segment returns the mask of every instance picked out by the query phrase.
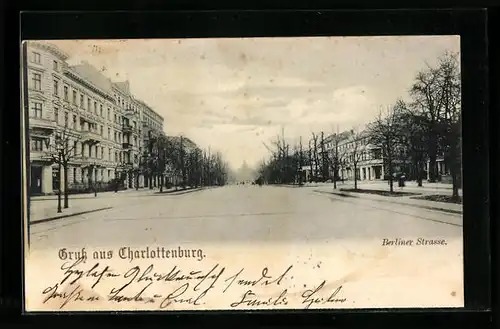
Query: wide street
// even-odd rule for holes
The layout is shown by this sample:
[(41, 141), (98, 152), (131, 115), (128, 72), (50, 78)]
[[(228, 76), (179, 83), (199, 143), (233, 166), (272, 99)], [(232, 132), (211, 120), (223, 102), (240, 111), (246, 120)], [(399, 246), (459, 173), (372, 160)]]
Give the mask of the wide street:
[[(110, 205), (111, 209), (31, 225), (31, 250), (38, 250), (48, 248), (112, 245), (143, 246), (149, 244), (175, 244), (195, 241), (199, 243), (254, 243), (258, 242), (290, 244), (308, 242), (321, 242), (343, 239), (381, 240), (387, 237), (422, 237), (427, 238), (462, 239), (462, 219), (460, 215), (395, 204), (381, 203), (371, 200), (348, 198), (335, 195), (317, 193), (311, 188), (303, 188), (243, 185), (231, 185), (223, 187), (207, 189), (181, 194), (161, 194), (150, 191), (137, 191), (102, 194), (95, 198), (70, 200), (70, 205), (78, 206), (78, 202), (99, 203), (96, 209)], [(56, 201), (42, 201), (51, 202), (55, 205)]]

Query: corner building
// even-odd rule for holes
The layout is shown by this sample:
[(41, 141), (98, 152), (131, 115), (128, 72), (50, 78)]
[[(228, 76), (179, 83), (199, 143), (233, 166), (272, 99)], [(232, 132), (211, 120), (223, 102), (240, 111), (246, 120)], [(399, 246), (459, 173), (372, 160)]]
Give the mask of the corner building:
[(118, 178), (126, 188), (144, 187), (144, 181), (140, 169), (140, 162), (143, 152), (144, 138), (143, 125), (146, 119), (154, 119), (153, 123), (157, 131), (163, 131), (163, 118), (142, 102), (134, 98), (130, 91), (129, 82), (112, 82), (95, 68), (86, 62), (70, 67), (66, 61), (69, 56), (53, 45), (41, 42), (28, 42), (26, 63), (27, 93), (27, 103), (29, 123), (29, 152), (28, 175), (30, 195), (51, 194), (58, 190), (65, 176), (47, 154), (48, 148), (56, 132), (66, 129), (76, 152), (69, 164), (67, 176), (69, 189), (83, 189), (92, 184), (104, 187), (113, 179)]

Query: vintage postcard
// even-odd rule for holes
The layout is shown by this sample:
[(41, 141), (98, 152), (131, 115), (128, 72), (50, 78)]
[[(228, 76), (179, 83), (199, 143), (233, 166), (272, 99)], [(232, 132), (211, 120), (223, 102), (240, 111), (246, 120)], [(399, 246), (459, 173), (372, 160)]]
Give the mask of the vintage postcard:
[(22, 70), (24, 143), (25, 253), (25, 311), (73, 311), (341, 309), (464, 307), (463, 269), (460, 40), (458, 36), (386, 36), (382, 37), (331, 37), (208, 39), (82, 40), (24, 41)]

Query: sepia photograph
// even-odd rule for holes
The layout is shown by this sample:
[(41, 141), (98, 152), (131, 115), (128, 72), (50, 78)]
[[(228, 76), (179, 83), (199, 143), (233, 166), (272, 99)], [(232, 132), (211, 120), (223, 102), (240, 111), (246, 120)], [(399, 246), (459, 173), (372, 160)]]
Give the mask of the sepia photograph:
[(26, 311), (133, 311), (414, 308), (464, 307), (460, 36), (430, 36), (311, 37), (88, 40), (28, 40), (22, 42), (22, 86), (25, 241), (24, 295)]

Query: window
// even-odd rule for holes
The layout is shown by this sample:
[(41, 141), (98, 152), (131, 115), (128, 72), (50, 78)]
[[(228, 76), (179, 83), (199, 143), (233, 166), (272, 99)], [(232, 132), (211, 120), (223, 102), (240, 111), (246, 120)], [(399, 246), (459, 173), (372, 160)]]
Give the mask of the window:
[(75, 115), (73, 115), (73, 128), (76, 129), (77, 127), (77, 116)]
[(114, 141), (117, 142), (117, 134), (115, 130), (114, 135)]
[(90, 97), (87, 97), (87, 110), (91, 110), (91, 102)]
[(58, 108), (54, 108), (54, 121), (57, 123), (55, 124), (59, 124), (59, 121)]
[(115, 152), (115, 156), (114, 161), (117, 162), (118, 160), (118, 152)]
[(107, 138), (110, 139), (111, 134), (110, 129), (109, 127), (108, 130)]
[(30, 143), (30, 147), (31, 151), (43, 151), (43, 139), (39, 138), (31, 138)]
[(100, 134), (101, 136), (104, 135), (104, 128), (101, 124), (100, 129)]
[(54, 71), (58, 71), (58, 63), (55, 59), (53, 62), (53, 69)]
[(104, 147), (102, 147), (101, 150), (101, 159), (105, 158), (104, 157)]
[(100, 106), (100, 116), (103, 117), (104, 117), (103, 114), (103, 107), (101, 103)]
[(76, 106), (77, 102), (77, 91), (75, 90), (72, 91), (72, 96), (73, 104), (75, 104)]
[(59, 81), (55, 80), (53, 82), (53, 95), (58, 96), (58, 88), (59, 90), (58, 82)]
[(77, 148), (78, 142), (76, 141), (74, 141), (73, 146), (72, 154), (75, 155), (77, 155)]
[(64, 86), (64, 100), (68, 101), (68, 96), (69, 98), (68, 91), (68, 86)]
[(65, 122), (64, 120), (65, 124), (65, 127), (68, 126), (68, 119), (69, 115), (68, 112), (65, 112), (65, 120), (64, 118)]
[(77, 183), (77, 168), (73, 168), (73, 182), (76, 183)]
[(32, 78), (33, 87), (36, 91), (37, 90), (41, 91), (41, 74), (37, 73), (33, 73)]
[(97, 102), (94, 102), (94, 108), (95, 114), (97, 114), (97, 110), (98, 110), (97, 106)]
[(80, 107), (82, 107), (83, 109), (84, 105), (84, 96), (82, 95), (80, 95)]
[(109, 121), (110, 117), (110, 108), (108, 108), (107, 111), (107, 118)]
[(42, 103), (34, 102), (33, 105), (32, 117), (37, 118), (42, 118)]
[(108, 160), (111, 160), (111, 149), (108, 149)]
[(41, 64), (41, 57), (39, 53), (33, 52), (33, 58), (32, 58), (34, 63)]
[(117, 116), (118, 115), (114, 114), (114, 121), (116, 124), (117, 120)]

